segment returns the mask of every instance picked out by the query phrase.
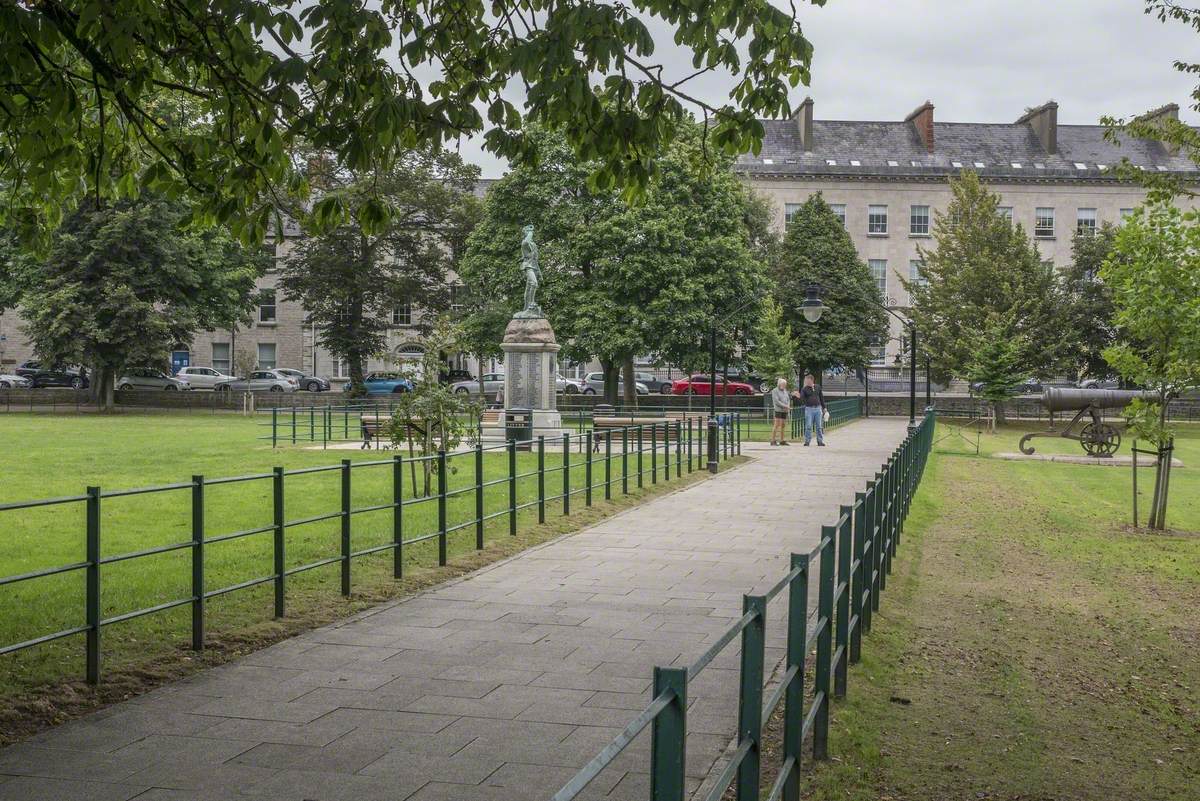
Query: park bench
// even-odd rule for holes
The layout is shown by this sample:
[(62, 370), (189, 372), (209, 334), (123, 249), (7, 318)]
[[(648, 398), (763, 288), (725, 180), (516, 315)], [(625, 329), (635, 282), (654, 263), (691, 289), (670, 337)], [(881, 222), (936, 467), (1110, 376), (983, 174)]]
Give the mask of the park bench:
[(369, 415), (363, 414), (360, 419), (361, 436), (363, 441), (360, 449), (369, 449), (373, 441), (380, 442), (382, 449), (387, 450), (391, 448), (391, 440), (390, 435), (380, 441), (380, 435), (386, 432), (391, 425), (392, 417), (388, 415)]
[[(654, 438), (659, 442), (665, 441), (669, 442), (675, 440), (676, 422), (679, 422), (681, 435), (687, 432), (688, 419), (697, 421), (699, 427), (704, 427), (708, 414), (691, 412), (670, 412), (660, 417), (608, 416), (594, 416), (592, 421), (593, 437), (593, 451), (598, 451), (608, 431), (643, 425), (643, 442), (648, 442), (651, 436), (650, 426), (655, 426)], [(630, 436), (636, 436), (636, 431), (631, 429)]]

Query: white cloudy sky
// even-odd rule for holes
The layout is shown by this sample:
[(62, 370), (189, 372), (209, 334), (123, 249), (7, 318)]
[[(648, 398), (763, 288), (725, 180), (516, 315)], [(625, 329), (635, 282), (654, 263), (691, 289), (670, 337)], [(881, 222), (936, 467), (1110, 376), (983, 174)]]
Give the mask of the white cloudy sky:
[[(1172, 69), (1174, 59), (1200, 61), (1200, 36), (1177, 22), (1162, 23), (1143, 13), (1143, 0), (829, 0), (824, 8), (796, 2), (802, 27), (815, 47), (811, 86), (795, 89), (793, 103), (811, 93), (817, 118), (899, 120), (926, 99), (932, 100), (938, 121), (1013, 122), (1025, 108), (1053, 99), (1058, 102), (1060, 123), (1095, 123), (1105, 114), (1127, 116), (1170, 102), (1179, 102), (1184, 120), (1197, 123), (1198, 115), (1189, 109), (1189, 93), (1196, 81)], [(674, 48), (665, 25), (650, 25), (660, 43), (657, 59), (685, 70), (691, 60)], [(463, 155), (483, 167), (484, 176), (501, 175), (505, 166), (473, 140), (461, 144)], [(691, 91), (716, 104), (725, 100), (729, 78), (710, 76), (689, 86)]]

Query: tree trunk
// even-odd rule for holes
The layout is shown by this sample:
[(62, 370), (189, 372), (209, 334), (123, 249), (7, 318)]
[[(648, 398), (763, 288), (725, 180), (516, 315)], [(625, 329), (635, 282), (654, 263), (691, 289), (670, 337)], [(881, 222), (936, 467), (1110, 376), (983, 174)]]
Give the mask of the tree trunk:
[(100, 365), (93, 368), (91, 375), (90, 391), (93, 401), (100, 412), (108, 412), (112, 410), (115, 404), (114, 391), (116, 378), (114, 369), (110, 366)]
[(632, 409), (636, 408), (638, 404), (634, 371), (634, 359), (632, 355), (627, 355), (623, 361), (622, 367), (623, 377), (623, 399), (627, 408)]
[(614, 361), (601, 357), (601, 363), (603, 374), (604, 402), (615, 407), (617, 404), (617, 389), (619, 377), (618, 366)]
[(478, 385), (480, 397), (485, 409), (488, 405), (488, 399), (486, 395), (484, 376), (484, 361), (485, 357), (483, 353), (477, 354), (478, 362)]
[(1004, 401), (997, 401), (993, 403), (995, 421), (997, 426), (1005, 425), (1007, 421), (1005, 403)]

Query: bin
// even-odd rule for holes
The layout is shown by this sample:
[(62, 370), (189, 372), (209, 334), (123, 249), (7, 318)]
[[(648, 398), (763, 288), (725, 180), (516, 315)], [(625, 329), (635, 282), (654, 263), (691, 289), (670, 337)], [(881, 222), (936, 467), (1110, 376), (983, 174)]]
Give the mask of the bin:
[(533, 423), (533, 411), (529, 409), (514, 409), (505, 410), (505, 421), (506, 441), (511, 442), (518, 442), (517, 450), (531, 450), (534, 430)]

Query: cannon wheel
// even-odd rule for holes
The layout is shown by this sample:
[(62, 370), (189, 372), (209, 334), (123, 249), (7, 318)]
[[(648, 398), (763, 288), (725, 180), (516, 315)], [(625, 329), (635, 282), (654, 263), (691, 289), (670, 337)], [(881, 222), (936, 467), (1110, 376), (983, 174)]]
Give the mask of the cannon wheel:
[(1085, 425), (1081, 432), (1080, 439), (1082, 445), (1089, 456), (1100, 458), (1109, 458), (1119, 449), (1121, 438), (1119, 431), (1114, 427), (1105, 423), (1092, 423)]

